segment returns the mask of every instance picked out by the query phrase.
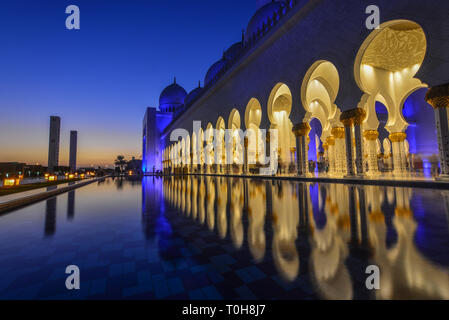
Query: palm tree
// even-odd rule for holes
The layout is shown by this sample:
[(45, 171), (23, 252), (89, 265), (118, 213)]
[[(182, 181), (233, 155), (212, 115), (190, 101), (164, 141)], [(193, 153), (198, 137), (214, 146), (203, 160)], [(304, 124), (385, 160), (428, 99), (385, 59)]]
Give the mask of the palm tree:
[(127, 161), (126, 161), (124, 156), (122, 155), (118, 155), (115, 161), (116, 168), (117, 167), (118, 167), (120, 171), (120, 173), (123, 173), (124, 166), (127, 164)]

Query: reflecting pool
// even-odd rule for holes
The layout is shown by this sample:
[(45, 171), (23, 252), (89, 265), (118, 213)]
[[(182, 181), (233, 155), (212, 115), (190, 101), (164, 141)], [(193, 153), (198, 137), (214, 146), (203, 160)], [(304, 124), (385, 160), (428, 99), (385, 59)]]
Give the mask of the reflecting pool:
[[(405, 299), (414, 298), (449, 299), (449, 191), (441, 190), (294, 182), (289, 181), (235, 178), (186, 176), (165, 178), (146, 177), (142, 179), (107, 179), (0, 216), (0, 299), (302, 299)], [(81, 290), (67, 290), (65, 286), (67, 265), (78, 265), (81, 276)], [(372, 273), (365, 273), (370, 264), (380, 269), (379, 289), (369, 290), (365, 284)]]

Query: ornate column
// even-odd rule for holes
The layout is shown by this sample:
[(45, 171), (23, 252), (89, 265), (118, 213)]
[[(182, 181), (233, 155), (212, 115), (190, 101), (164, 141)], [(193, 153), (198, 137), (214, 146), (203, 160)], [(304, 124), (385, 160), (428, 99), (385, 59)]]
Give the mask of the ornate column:
[(345, 175), (347, 171), (346, 162), (346, 158), (345, 143), (344, 139), (345, 135), (345, 129), (342, 127), (336, 127), (332, 129), (331, 133), (335, 140), (335, 154), (336, 174), (340, 176), (341, 176)]
[(308, 167), (306, 164), (307, 159), (306, 152), (307, 154), (306, 145), (306, 137), (311, 129), (309, 123), (297, 123), (292, 129), (296, 139), (296, 151), (297, 171), (298, 175), (304, 175), (308, 173)]
[(328, 154), (329, 145), (325, 142), (324, 144), (323, 142), (323, 147), (324, 151), (323, 160), (325, 166), (327, 162), (328, 164), (329, 162), (329, 152)]
[(347, 175), (350, 176), (354, 176), (355, 174), (354, 166), (353, 151), (353, 140), (352, 136), (353, 122), (352, 118), (350, 115), (350, 111), (346, 111), (341, 114), (340, 120), (344, 125), (344, 132), (346, 152), (346, 159)]
[[(347, 161), (347, 173), (350, 177), (356, 174), (362, 176), (364, 171), (363, 162), (363, 148), (361, 130), (361, 126), (366, 116), (366, 112), (360, 108), (356, 108), (343, 112), (340, 117), (340, 121), (344, 124), (345, 128), (346, 155)], [(353, 150), (353, 142), (355, 145), (355, 153)], [(355, 161), (355, 168), (354, 168), (354, 159)], [(354, 143), (353, 140), (353, 133), (354, 135)]]
[(365, 130), (363, 134), (363, 135), (367, 142), (367, 156), (368, 170), (367, 174), (371, 176), (374, 176), (379, 174), (378, 164), (377, 149), (377, 139), (379, 135), (378, 131), (376, 130)]
[(355, 156), (356, 154), (356, 163), (357, 175), (361, 176), (364, 174), (365, 170), (363, 159), (364, 155), (363, 145), (362, 134), (361, 126), (366, 117), (366, 111), (360, 108), (354, 109), (355, 114), (353, 122), (354, 124), (355, 147), (356, 149)]
[(297, 154), (296, 155), (297, 167), (298, 175), (308, 175), (307, 152), (307, 144), (306, 142), (307, 136), (311, 129), (310, 125), (307, 123), (299, 123), (294, 126), (292, 130), (296, 138), (296, 150)]
[(437, 133), (439, 149), (441, 173), (441, 178), (449, 179), (449, 126), (448, 119), (449, 97), (449, 84), (442, 85), (430, 88), (426, 95), (426, 101), (431, 104), (434, 109), (435, 115), (435, 120), (437, 129)]
[(336, 171), (335, 152), (335, 139), (333, 136), (329, 136), (326, 140), (326, 144), (328, 145), (327, 158), (328, 156), (329, 169), (328, 173), (330, 176), (334, 175)]
[(388, 138), (391, 140), (392, 144), (393, 166), (394, 167), (393, 174), (399, 176), (403, 176), (406, 172), (406, 161), (404, 147), (404, 141), (407, 137), (406, 133), (402, 132), (395, 133), (391, 133)]
[(271, 134), (269, 130), (267, 130), (266, 135), (266, 142), (265, 155), (266, 161), (268, 158), (268, 163), (265, 164), (271, 167), (271, 161), (272, 163), (271, 154)]
[(244, 165), (243, 172), (244, 174), (248, 174), (249, 173), (248, 166), (248, 138), (246, 135), (244, 138)]

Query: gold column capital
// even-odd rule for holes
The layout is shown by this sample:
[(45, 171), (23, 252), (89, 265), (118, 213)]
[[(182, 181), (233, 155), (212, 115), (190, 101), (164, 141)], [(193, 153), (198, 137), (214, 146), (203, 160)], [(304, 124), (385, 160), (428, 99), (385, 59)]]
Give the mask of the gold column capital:
[(392, 133), (389, 135), (389, 139), (393, 142), (403, 142), (406, 138), (407, 137), (406, 133), (402, 132), (395, 132), (397, 133)]
[(330, 146), (334, 146), (335, 144), (335, 138), (333, 136), (329, 136), (326, 140), (327, 145)]
[(426, 94), (425, 99), (434, 109), (449, 107), (449, 83), (447, 84), (441, 85), (430, 88)]
[(366, 130), (363, 132), (363, 136), (368, 140), (376, 140), (378, 138), (379, 134), (380, 133), (376, 130)]
[(345, 137), (345, 129), (342, 127), (334, 127), (333, 129), (332, 127), (331, 133), (335, 138), (340, 139)]
[(311, 128), (309, 124), (310, 123), (299, 123), (294, 126), (293, 126), (292, 130), (296, 137), (308, 135), (309, 131), (310, 133)]
[(340, 116), (340, 120), (346, 127), (355, 124), (355, 125), (359, 125), (365, 120), (366, 116), (366, 112), (364, 109), (360, 108), (356, 108), (342, 112)]

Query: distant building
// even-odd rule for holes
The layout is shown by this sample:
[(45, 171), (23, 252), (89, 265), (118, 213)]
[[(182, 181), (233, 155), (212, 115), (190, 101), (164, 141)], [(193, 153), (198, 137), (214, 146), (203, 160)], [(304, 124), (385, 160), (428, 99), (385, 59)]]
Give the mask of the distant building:
[(148, 107), (146, 111), (143, 122), (143, 147), (142, 172), (152, 172), (158, 170), (162, 170), (161, 134), (164, 129), (171, 123), (173, 119), (185, 109), (186, 101), (194, 100), (195, 96), (202, 90), (201, 86), (195, 89), (190, 93), (188, 95), (184, 88), (177, 84), (175, 78), (173, 83), (164, 89), (160, 95), (159, 100), (159, 111), (156, 108)]
[(70, 144), (69, 161), (69, 165), (71, 173), (76, 172), (76, 167), (77, 147), (77, 131), (70, 131)]
[(127, 164), (126, 170), (128, 171), (130, 170), (134, 172), (132, 173), (139, 174), (141, 173), (142, 164), (142, 160), (138, 159), (135, 159), (135, 157), (132, 157), (132, 160), (128, 161)]
[(59, 163), (59, 153), (60, 131), (60, 117), (56, 116), (51, 116), (50, 119), (49, 145), (48, 160), (48, 171), (53, 172), (55, 167), (57, 167)]
[(19, 175), (23, 175), (24, 171), (25, 163), (13, 162), (0, 162), (0, 177), (1, 179), (10, 177), (14, 177)]

